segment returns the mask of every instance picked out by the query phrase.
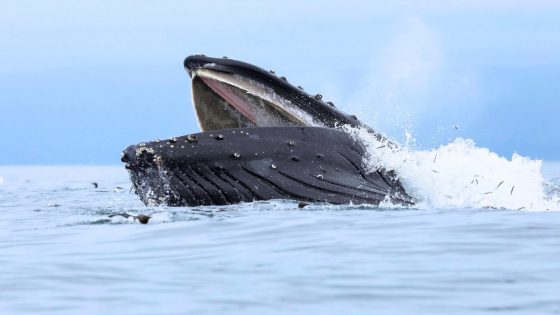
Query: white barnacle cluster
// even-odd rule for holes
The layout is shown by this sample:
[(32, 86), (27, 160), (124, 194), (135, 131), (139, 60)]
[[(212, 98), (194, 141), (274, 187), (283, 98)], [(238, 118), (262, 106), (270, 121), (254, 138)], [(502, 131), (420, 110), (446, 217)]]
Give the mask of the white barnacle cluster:
[(136, 150), (135, 155), (138, 157), (143, 154), (146, 153), (148, 153), (153, 154), (154, 152), (153, 148), (149, 148), (144, 146), (142, 146)]

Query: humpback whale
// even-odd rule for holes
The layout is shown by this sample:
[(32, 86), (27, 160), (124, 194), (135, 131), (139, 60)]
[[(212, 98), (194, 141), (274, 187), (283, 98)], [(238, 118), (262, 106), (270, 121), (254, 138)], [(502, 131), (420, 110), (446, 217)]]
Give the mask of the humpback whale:
[(124, 150), (121, 158), (129, 172), (134, 190), (145, 204), (176, 206), (222, 205), (261, 200), (286, 199), (310, 202), (369, 204), (377, 205), (384, 200), (407, 205), (413, 204), (415, 200), (406, 193), (394, 171), (383, 169), (369, 171), (364, 168), (362, 160), (366, 150), (362, 144), (340, 128), (346, 126), (365, 129), (390, 145), (394, 145), (354, 116), (343, 113), (330, 102), (325, 102), (320, 94), (312, 95), (305, 92), (301, 87), (292, 85), (285, 78), (251, 64), (227, 58), (213, 58), (195, 54), (185, 59), (184, 66), (191, 79), (193, 106), (202, 132), (129, 146)]

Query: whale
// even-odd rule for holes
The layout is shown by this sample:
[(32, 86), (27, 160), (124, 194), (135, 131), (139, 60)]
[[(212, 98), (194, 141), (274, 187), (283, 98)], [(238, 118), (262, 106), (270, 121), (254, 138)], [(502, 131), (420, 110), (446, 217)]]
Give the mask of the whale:
[(364, 129), (391, 147), (396, 145), (352, 115), (346, 114), (319, 94), (311, 94), (275, 73), (248, 63), (228, 58), (214, 58), (201, 55), (195, 55), (185, 58), (184, 67), (190, 78), (193, 109), (201, 131), (168, 139), (143, 142), (129, 146), (123, 151), (121, 159), (128, 171), (135, 192), (146, 205), (191, 206), (224, 205), (264, 200), (285, 199), (306, 202), (321, 202), (337, 204), (365, 204), (378, 205), (384, 201), (411, 206), (415, 201), (404, 189), (395, 171), (382, 168), (372, 170), (365, 167), (363, 159), (367, 152), (362, 142), (346, 132), (346, 127)]

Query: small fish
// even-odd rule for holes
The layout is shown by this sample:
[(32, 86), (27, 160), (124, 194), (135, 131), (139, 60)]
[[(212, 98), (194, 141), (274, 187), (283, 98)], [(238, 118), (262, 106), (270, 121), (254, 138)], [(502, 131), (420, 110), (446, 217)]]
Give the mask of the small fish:
[(138, 220), (141, 224), (147, 224), (151, 218), (151, 215), (147, 215), (141, 214), (137, 215), (137, 216), (126, 213), (116, 213), (118, 214), (113, 214), (109, 215), (109, 219), (110, 218), (117, 216), (121, 216), (125, 218), (130, 218), (131, 216), (134, 220)]
[(307, 206), (308, 205), (310, 204), (307, 203), (301, 202), (298, 204), (298, 208), (302, 209), (303, 208)]

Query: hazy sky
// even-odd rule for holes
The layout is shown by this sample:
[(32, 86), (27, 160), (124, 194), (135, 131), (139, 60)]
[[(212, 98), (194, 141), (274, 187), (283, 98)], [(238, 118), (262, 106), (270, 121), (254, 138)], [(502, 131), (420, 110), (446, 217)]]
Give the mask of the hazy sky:
[(425, 1), (421, 4), (404, 1), (369, 3), (357, 1), (20, 1), (3, 0), (0, 14), (0, 164), (119, 164), (120, 151), (130, 144), (198, 131), (190, 99), (189, 81), (181, 63), (187, 55), (201, 52), (211, 56), (227, 56), (270, 68), (313, 93), (320, 92), (326, 100), (334, 100), (339, 108), (355, 114), (375, 128), (401, 140), (405, 129), (412, 131), (420, 148), (428, 148), (443, 144), (456, 137), (470, 137), (479, 144), (508, 157), (514, 152), (549, 160), (560, 160), (560, 149), (558, 145), (560, 106), (560, 1)]

